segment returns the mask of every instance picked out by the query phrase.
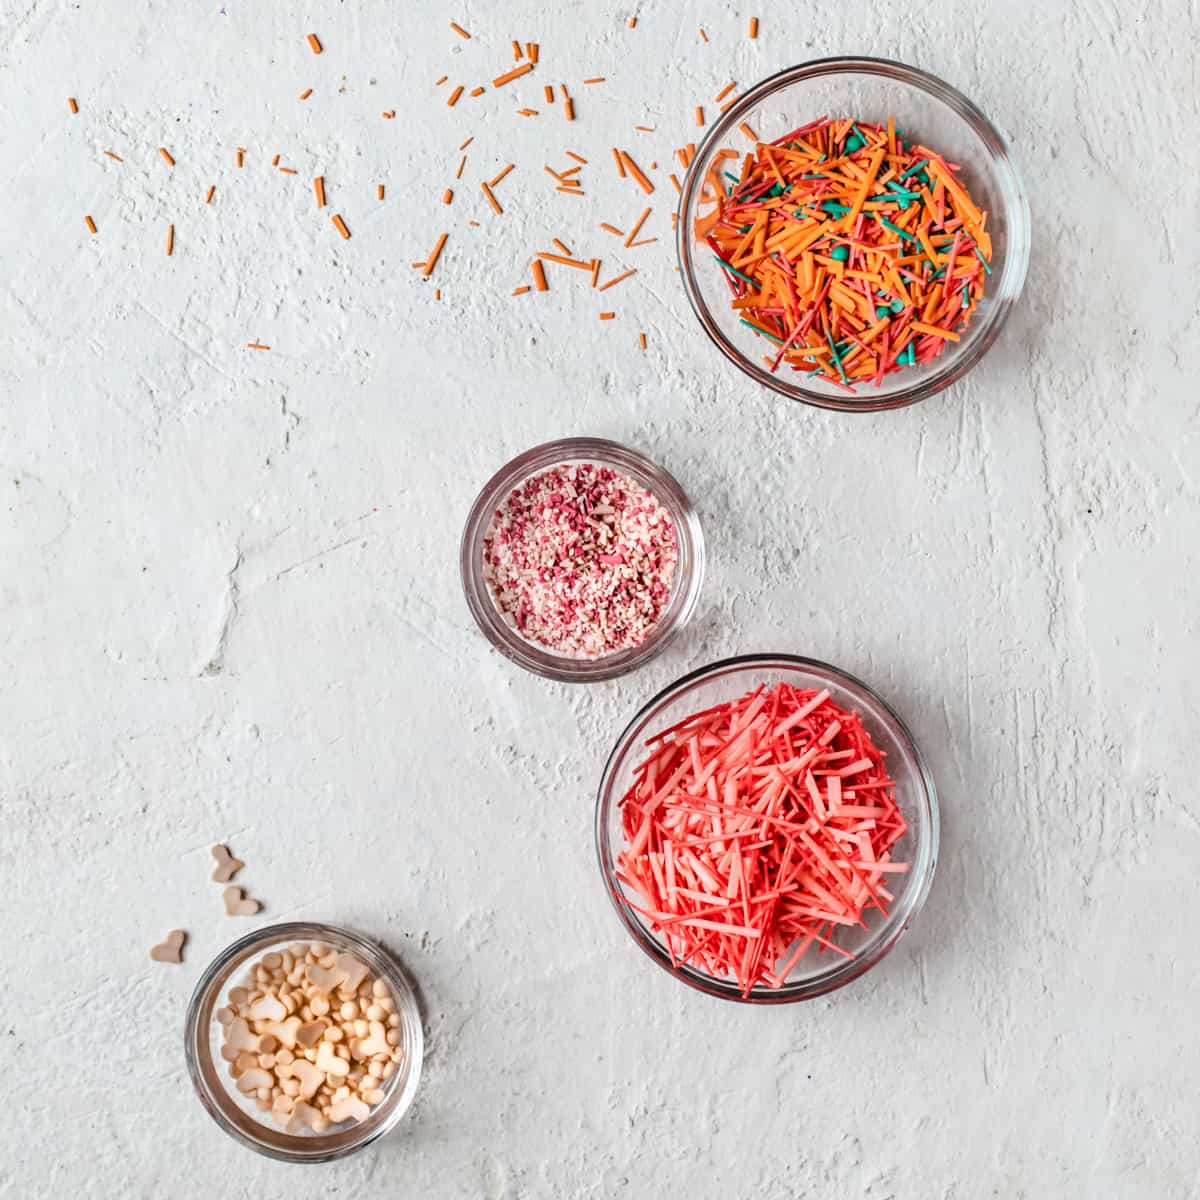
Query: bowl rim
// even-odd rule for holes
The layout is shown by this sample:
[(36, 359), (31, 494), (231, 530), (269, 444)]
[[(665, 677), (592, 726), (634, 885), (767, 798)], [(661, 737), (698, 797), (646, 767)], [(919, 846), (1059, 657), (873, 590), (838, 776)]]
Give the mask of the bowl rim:
[(1003, 273), (992, 284), (993, 309), (976, 327), (976, 336), (967, 341), (958, 357), (921, 380), (886, 397), (843, 398), (819, 392), (773, 375), (738, 351), (718, 327), (702, 297), (692, 262), (693, 241), (687, 216), (696, 201), (703, 178), (700, 172), (689, 167), (678, 202), (675, 245), (680, 277), (688, 302), (702, 329), (725, 358), (756, 383), (787, 398), (824, 409), (843, 412), (879, 412), (908, 406), (941, 392), (964, 377), (995, 343), (1022, 291), (1030, 259), (1031, 221), (1027, 190), (1006, 142), (982, 110), (954, 87), (933, 74), (896, 60), (866, 56), (833, 56), (808, 61), (773, 73), (745, 92), (705, 134), (693, 159), (693, 166), (704, 161), (734, 127), (767, 96), (795, 82), (821, 76), (856, 73), (883, 76), (923, 90), (944, 103), (971, 127), (990, 153), (990, 165), (998, 176), (1010, 226)]
[[(424, 1053), (423, 1015), (417, 991), (396, 955), (380, 942), (344, 927), (320, 921), (291, 921), (270, 924), (244, 934), (218, 952), (198, 979), (189, 1001), (184, 1024), (185, 1059), (192, 1086), (201, 1103), (217, 1125), (240, 1144), (270, 1158), (295, 1164), (323, 1163), (355, 1153), (392, 1131), (410, 1108), (420, 1084)], [(339, 941), (366, 960), (376, 974), (385, 973), (401, 1014), (409, 1067), (402, 1082), (392, 1089), (375, 1111), (381, 1118), (376, 1128), (365, 1130), (366, 1122), (339, 1133), (292, 1139), (296, 1146), (285, 1145), (290, 1136), (247, 1115), (272, 1138), (259, 1138), (231, 1119), (201, 1067), (204, 1009), (211, 1015), (220, 996), (212, 992), (218, 982), (222, 987), (264, 946), (287, 941)], [(209, 1045), (210, 1064), (215, 1075), (221, 1065)], [(355, 1128), (363, 1131), (360, 1136), (353, 1136)]]
[[(541, 677), (563, 682), (596, 682), (615, 678), (639, 668), (666, 648), (686, 626), (696, 610), (703, 583), (706, 556), (703, 530), (694, 505), (672, 474), (645, 454), (604, 437), (574, 436), (541, 443), (509, 460), (487, 480), (474, 500), (463, 528), (459, 551), (460, 578), (469, 611), (489, 643), (512, 662)], [(503, 497), (523, 480), (561, 463), (591, 461), (626, 474), (651, 493), (669, 510), (675, 530), (677, 546), (675, 574), (667, 608), (657, 624), (642, 644), (594, 659), (573, 658), (554, 653), (522, 638), (503, 618), (490, 595), (478, 549), (490, 525), (493, 512)]]
[[(674, 978), (707, 995), (736, 1003), (774, 1005), (811, 1000), (841, 988), (862, 976), (890, 953), (926, 902), (938, 861), (940, 842), (940, 817), (935, 783), (920, 748), (895, 710), (867, 684), (853, 675), (822, 660), (781, 652), (731, 656), (695, 669), (660, 690), (640, 708), (619, 735), (605, 763), (596, 797), (594, 832), (597, 861), (606, 892), (621, 921), (643, 953)], [(617, 764), (633, 746), (655, 712), (665, 702), (700, 681), (749, 668), (767, 669), (773, 667), (807, 670), (827, 674), (852, 693), (858, 691), (892, 719), (914, 760), (926, 811), (923, 844), (919, 840), (916, 852), (929, 854), (922, 876), (915, 882), (903, 912), (897, 905), (878, 931), (883, 935), (872, 951), (848, 960), (839, 959), (822, 975), (774, 989), (759, 984), (745, 997), (733, 982), (717, 979), (690, 966), (676, 967), (659, 944), (630, 912), (606, 854), (606, 819), (609, 809), (620, 802), (612, 787)]]

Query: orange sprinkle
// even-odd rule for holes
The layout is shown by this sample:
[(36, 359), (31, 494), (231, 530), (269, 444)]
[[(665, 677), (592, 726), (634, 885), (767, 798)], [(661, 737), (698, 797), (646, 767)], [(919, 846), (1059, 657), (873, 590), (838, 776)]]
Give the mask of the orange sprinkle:
[(172, 256), (174, 243), (174, 225), (169, 223), (167, 233), (165, 250), (167, 256)]
[(702, 106), (696, 106), (694, 112), (695, 124), (699, 127), (703, 127), (705, 123), (704, 113)]
[(382, 182), (377, 185), (377, 198), (379, 201), (383, 201), (385, 196), (385, 186)]
[(492, 82), (493, 87), (498, 88), (532, 71), (534, 65), (528, 61), (495, 78)]
[(215, 183), (208, 188), (208, 190), (205, 199), (205, 204), (211, 204), (213, 198), (215, 193)]
[(759, 27), (759, 18), (755, 16), (750, 18), (749, 25), (749, 39), (757, 39)]
[(647, 178), (631, 157), (626, 151), (621, 151), (622, 156), (626, 167), (628, 171), (646, 194), (651, 194), (654, 190), (654, 186)]
[(540, 47), (538, 43), (535, 42), (526, 44), (527, 55), (530, 61), (535, 64), (538, 62), (539, 58)]
[(175, 160), (165, 147), (159, 147), (159, 152), (168, 165), (172, 167), (175, 165)]
[(93, 218), (89, 215), (85, 215), (84, 220), (86, 226), (90, 233), (95, 234), (97, 233), (97, 228)]
[(574, 121), (574, 116), (573, 101), (571, 97), (567, 96), (564, 101), (564, 113), (567, 121)]
[(396, 115), (396, 110), (387, 110), (383, 111), (381, 115), (383, 119), (395, 119)]
[(311, 33), (307, 35), (307, 41), (311, 49), (314, 54), (321, 54), (323, 50), (322, 44), (316, 34)]
[(637, 268), (630, 269), (615, 277), (599, 287), (598, 291), (604, 291), (622, 281), (637, 273)]
[(517, 110), (518, 115), (521, 115), (527, 117), (538, 115), (538, 111), (530, 108), (522, 108)]
[(326, 201), (323, 176), (316, 176), (313, 181), (314, 189), (318, 208), (325, 206)]
[(471, 34), (455, 22), (451, 20), (450, 25), (451, 30), (464, 39), (471, 39)]
[(583, 261), (567, 256), (555, 254), (548, 252), (537, 252), (536, 259), (552, 262), (571, 267), (588, 271), (592, 270), (592, 263), (588, 261)]
[(654, 243), (658, 241), (658, 237), (653, 237), (651, 238), (643, 239), (629, 243), (628, 244), (630, 248), (636, 248), (636, 247)]
[(440, 86), (446, 82), (448, 78), (448, 75), (443, 75), (436, 80), (435, 81), (435, 86)]
[(596, 288), (601, 264), (601, 260), (597, 258), (591, 260), (591, 278), (590, 285), (593, 289)]
[(642, 331), (639, 335), (639, 345), (644, 352), (647, 348), (647, 335)]
[(68, 97), (67, 101), (69, 109), (72, 114), (78, 114), (78, 105), (76, 99), (73, 97)]
[(642, 125), (635, 125), (634, 128), (636, 131), (647, 132), (654, 132), (654, 127), (650, 127)]
[(431, 275), (436, 265), (448, 237), (448, 234), (442, 233), (439, 237), (423, 269), (423, 275), (426, 279)]
[(700, 26), (699, 32), (701, 39), (706, 43), (709, 41), (708, 36), (704, 28)]
[(524, 294), (530, 291), (529, 285), (523, 285), (516, 287), (512, 290), (511, 295), (515, 296)]
[(479, 222), (475, 220), (468, 220), (468, 226), (476, 228), (480, 228), (481, 226)]
[(452, 91), (447, 101), (447, 105), (453, 107), (457, 102), (461, 96), (464, 90), (463, 85), (458, 85)]
[(303, 92), (299, 95), (299, 98), (302, 102), (306, 100), (312, 95), (313, 89), (310, 87)]
[(441, 289), (435, 289), (435, 301), (440, 301), (442, 297)]
[(256, 341), (254, 342), (250, 342), (246, 344), (246, 348), (261, 351), (266, 351), (270, 350), (270, 346)]
[(458, 150), (463, 151), (474, 141), (473, 136), (469, 136), (460, 146)]
[(542, 292), (548, 291), (548, 284), (543, 265), (539, 259), (535, 258), (532, 263), (531, 268), (532, 273), (536, 290)]
[(626, 171), (624, 162), (621, 153), (618, 149), (613, 148), (612, 153), (616, 164), (619, 177), (626, 178)]
[(751, 141), (757, 142), (758, 138), (756, 132), (745, 122), (739, 123), (738, 129)]
[(469, 96), (473, 97), (477, 97), (483, 94), (485, 90), (484, 86), (478, 86), (469, 91)]
[(559, 238), (552, 238), (552, 244), (555, 245), (564, 255), (571, 256), (571, 251)]
[(123, 162), (123, 158), (115, 153), (109, 150), (102, 151), (105, 155), (118, 162)]
[(913, 320), (910, 327), (915, 330), (947, 340), (956, 342), (960, 340), (960, 336), (957, 332), (941, 327), (928, 324)]
[(610, 312), (601, 312), (598, 318), (602, 321), (608, 321), (614, 319), (615, 316), (615, 312), (608, 311)]
[(584, 85), (592, 85), (602, 83), (606, 81), (606, 77), (591, 77), (583, 80)]
[(494, 212), (498, 215), (503, 214), (503, 209), (497, 201), (487, 183), (483, 181), (481, 188)]
[(616, 236), (620, 237), (624, 236), (623, 232), (619, 229), (607, 223), (601, 223), (599, 228)]
[(456, 179), (461, 179), (465, 165), (468, 157), (464, 154), (461, 159), (456, 174)]
[(239, 169), (243, 167), (245, 152), (244, 148), (238, 147), (236, 150), (236, 165)]
[(553, 103), (554, 97), (554, 90), (552, 85), (546, 84), (548, 85), (544, 85), (544, 96), (547, 103)]
[(297, 170), (289, 167), (280, 167), (279, 170), (282, 173), (293, 174), (293, 175), (297, 174)]
[(682, 192), (681, 184), (676, 174), (671, 173), (669, 177), (678, 195)]
[(281, 155), (277, 153), (274, 156), (272, 160), (272, 166), (278, 167)]
[(630, 231), (625, 243), (627, 247), (632, 246), (643, 225), (650, 215), (652, 210), (648, 207), (641, 214)]
[(714, 97), (714, 102), (719, 103), (735, 89), (736, 85), (736, 81), (732, 81)]
[(570, 151), (566, 151), (566, 156), (583, 165), (587, 165), (588, 160), (587, 160), (576, 154)]
[(513, 39), (511, 42), (515, 61), (518, 61), (523, 58), (523, 50), (520, 44), (517, 40)]
[(627, 27), (630, 29), (634, 29), (637, 24), (637, 16), (629, 16), (627, 23)]
[(488, 181), (490, 187), (494, 187), (508, 175), (514, 168), (514, 164), (509, 163), (494, 177)]
[(333, 224), (343, 239), (348, 240), (351, 235), (349, 230), (340, 214), (334, 214), (331, 219)]
[(452, 189), (448, 188), (443, 192), (442, 202), (444, 205), (448, 205), (452, 203), (454, 193)]

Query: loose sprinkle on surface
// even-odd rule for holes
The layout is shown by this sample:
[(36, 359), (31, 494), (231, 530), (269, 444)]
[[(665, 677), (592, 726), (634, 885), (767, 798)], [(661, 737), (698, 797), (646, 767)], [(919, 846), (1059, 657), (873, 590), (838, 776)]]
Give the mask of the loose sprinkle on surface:
[(637, 269), (633, 268), (628, 270), (605, 283), (598, 288), (599, 291), (604, 291), (614, 286), (624, 280), (637, 273)]
[(317, 207), (321, 208), (326, 206), (326, 200), (324, 182), (324, 176), (316, 176), (313, 181)]
[(503, 209), (496, 199), (488, 183), (482, 181), (481, 188), (483, 192), (494, 212), (498, 215), (502, 215)]
[(159, 146), (159, 153), (167, 164), (167, 165), (172, 167), (176, 164), (174, 158), (166, 148)]
[(447, 101), (448, 106), (453, 107), (458, 101), (464, 90), (463, 85), (457, 85), (451, 92)]
[(499, 88), (532, 71), (534, 68), (532, 63), (527, 61), (507, 72), (493, 79), (492, 84), (493, 88)]
[(432, 273), (437, 264), (443, 249), (448, 239), (448, 233), (442, 233), (439, 237), (431, 253), (425, 263), (422, 271), (423, 277), (428, 278)]
[(340, 214), (333, 214), (331, 220), (338, 232), (344, 240), (348, 240), (352, 236), (343, 219)]
[(93, 219), (90, 215), (85, 215), (84, 220), (86, 226), (90, 233), (95, 234), (97, 233), (97, 227)]
[(749, 38), (752, 40), (757, 39), (759, 30), (759, 19), (756, 15), (750, 18), (749, 25)]
[(306, 39), (313, 53), (318, 55), (323, 52), (323, 47), (319, 39), (315, 33), (309, 33)]
[(599, 313), (599, 319), (602, 321), (609, 321), (615, 319), (615, 312), (609, 311)]
[(77, 114), (79, 110), (77, 100), (73, 97), (69, 97), (67, 101), (69, 109), (72, 114)]
[(450, 23), (450, 29), (462, 38), (467, 39), (471, 39), (471, 34), (456, 22), (452, 21)]
[(121, 156), (110, 150), (104, 150), (103, 152), (106, 156), (115, 161), (120, 162), (124, 161)]
[(269, 345), (257, 341), (253, 342), (246, 343), (246, 348), (262, 351), (266, 351), (270, 349)]
[(313, 89), (309, 87), (302, 92), (299, 96), (299, 100), (304, 101), (308, 99), (313, 93)]
[(169, 223), (167, 232), (165, 250), (167, 256), (173, 256), (174, 236), (174, 225)]
[(454, 194), (453, 190), (450, 188), (446, 188), (442, 197), (442, 202), (444, 205), (448, 205), (452, 203)]
[(211, 204), (212, 201), (215, 194), (215, 184), (211, 184), (208, 189), (205, 198), (205, 204)]

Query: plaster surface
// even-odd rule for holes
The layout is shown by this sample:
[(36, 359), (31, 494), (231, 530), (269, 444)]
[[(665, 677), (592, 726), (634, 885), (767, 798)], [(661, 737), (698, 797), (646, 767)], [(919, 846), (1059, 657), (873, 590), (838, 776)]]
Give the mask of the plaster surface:
[[(1200, 1195), (1200, 1066), (1195, 1015), (1200, 958), (1191, 905), (1200, 834), (1194, 759), (1200, 513), (1196, 7), (1181, 0), (752, 6), (644, 0), (634, 32), (621, 5), (310, 3), (0, 0), (0, 136), (6, 173), (0, 235), (0, 868), (0, 1066), (7, 1094), (0, 1185), (3, 1197), (547, 1197), (1180, 1198)], [(596, 224), (631, 220), (644, 205), (607, 159), (614, 143), (665, 162), (722, 85), (835, 52), (888, 55), (934, 71), (973, 98), (1009, 139), (1031, 194), (1035, 249), (1026, 294), (999, 343), (965, 383), (905, 412), (857, 418), (791, 406), (743, 385), (696, 329), (673, 272), (664, 171), (645, 232), (657, 245), (621, 253)], [(678, 675), (721, 656), (770, 648), (823, 657), (868, 680), (902, 713), (928, 757), (942, 796), (942, 857), (928, 905), (889, 960), (844, 992), (804, 1006), (752, 1011), (695, 995), (650, 966), (617, 925), (596, 875), (591, 834), (594, 788), (612, 740), (642, 702)], [(585, 688), (545, 683), (499, 659), (471, 625), (457, 578), (457, 537), (476, 489), (507, 458), (547, 438), (584, 433), (615, 437), (663, 462), (696, 500), (708, 536), (709, 573), (696, 621), (668, 652), (634, 676)], [(305, 1170), (257, 1158), (223, 1136), (188, 1090), (180, 1035), (187, 995), (209, 957), (253, 924), (301, 916), (344, 922), (391, 944), (421, 985), (429, 1040), (424, 1085), (406, 1124), (359, 1158)], [(601, 327), (588, 289), (555, 276), (550, 297), (508, 296), (550, 237), (640, 272), (605, 296), (619, 318)], [(511, 64), (510, 37), (541, 42), (537, 74), (450, 109), (432, 80), (487, 81)], [(239, 880), (267, 906), (253, 922), (224, 916), (207, 848), (222, 838), (249, 864)], [(586, 200), (557, 196), (541, 168), (572, 149), (590, 159)], [(514, 115), (548, 82), (572, 84), (578, 120)], [(184, 967), (151, 964), (147, 949), (175, 925), (191, 932)], [(452, 235), (431, 284), (410, 269), (444, 228)], [(513, 160), (493, 219), (477, 185)], [(331, 208), (315, 211), (309, 180), (324, 173)], [(475, 135), (463, 184), (452, 178), (466, 136)], [(354, 237), (336, 238), (328, 213), (341, 211)]]

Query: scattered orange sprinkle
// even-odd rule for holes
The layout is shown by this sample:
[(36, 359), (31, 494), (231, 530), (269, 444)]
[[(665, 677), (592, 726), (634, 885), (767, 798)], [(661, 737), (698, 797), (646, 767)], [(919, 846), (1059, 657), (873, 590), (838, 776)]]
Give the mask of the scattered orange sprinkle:
[(544, 95), (547, 103), (553, 103), (554, 97), (554, 90), (552, 85), (548, 84), (544, 86)]
[(266, 351), (270, 349), (270, 346), (259, 342), (250, 342), (246, 344), (247, 348), (262, 351)]
[(616, 312), (601, 312), (598, 318), (602, 321), (608, 321), (614, 319)]
[(637, 16), (630, 16), (627, 23), (628, 28), (631, 29), (635, 28), (637, 24)]
[(493, 87), (498, 88), (532, 71), (534, 65), (530, 62), (526, 62), (495, 78), (492, 82)]
[(440, 86), (446, 82), (448, 78), (448, 75), (443, 75), (436, 80), (435, 81), (435, 86)]
[(534, 42), (526, 44), (527, 55), (530, 61), (535, 64), (538, 62), (539, 58), (540, 47), (538, 43)]
[(750, 18), (749, 25), (749, 39), (757, 39), (759, 27), (759, 18), (755, 16)]
[(682, 192), (681, 184), (676, 174), (671, 173), (669, 177), (678, 195)]
[(208, 190), (205, 199), (205, 204), (211, 204), (213, 198), (215, 193), (215, 183), (208, 188)]
[(570, 151), (566, 151), (566, 156), (583, 165), (587, 165), (588, 160)]
[(644, 331), (639, 334), (639, 341), (640, 347), (644, 352), (647, 348), (647, 337)]
[(699, 32), (701, 38), (706, 44), (709, 40), (707, 34), (703, 27), (700, 27)]
[(593, 289), (596, 288), (601, 264), (601, 260), (597, 258), (591, 259), (591, 278), (590, 285)]
[(638, 269), (634, 268), (628, 270), (621, 274), (615, 277), (599, 287), (598, 291), (604, 291), (636, 273)]
[(502, 214), (503, 210), (486, 182), (481, 182), (481, 188), (494, 212), (498, 215)]
[(299, 99), (303, 101), (307, 100), (312, 94), (313, 90), (312, 87), (308, 88), (299, 95)]
[(648, 207), (641, 214), (630, 231), (624, 245), (628, 247), (633, 245), (643, 225), (650, 215), (652, 210)]
[(432, 273), (436, 265), (448, 238), (448, 234), (442, 233), (439, 237), (423, 269), (423, 277), (428, 278)]
[(513, 39), (511, 42), (515, 61), (519, 61), (523, 56), (523, 50), (520, 44), (517, 40)]
[(278, 167), (281, 155), (277, 153), (273, 157), (271, 165)]
[(546, 252), (537, 252), (537, 259), (552, 262), (582, 270), (591, 271), (592, 267), (591, 261), (583, 261), (567, 256)]
[(307, 35), (307, 41), (311, 49), (314, 54), (321, 54), (323, 50), (322, 44), (316, 34), (311, 33)]
[(548, 284), (543, 266), (540, 260), (535, 258), (532, 263), (531, 268), (535, 286), (537, 291), (544, 292), (548, 290)]
[(396, 115), (396, 110), (386, 110), (381, 113), (382, 119), (395, 119)]
[(628, 171), (646, 194), (651, 194), (654, 190), (654, 186), (645, 175), (626, 151), (621, 151), (625, 166)]
[(453, 107), (457, 102), (461, 96), (464, 90), (463, 85), (457, 85), (453, 90), (449, 96), (447, 103), (448, 106)]
[(109, 150), (102, 151), (105, 155), (118, 162), (123, 162), (123, 158), (115, 153)]
[(84, 220), (86, 226), (91, 234), (97, 234), (97, 228), (93, 218), (89, 215), (85, 215)]
[(458, 150), (463, 151), (474, 141), (473, 135), (469, 136), (460, 146)]
[(331, 219), (333, 224), (343, 239), (348, 240), (351, 235), (349, 230), (340, 214), (334, 214)]
[(564, 113), (567, 121), (574, 121), (574, 114), (573, 101), (571, 97), (567, 96), (564, 101)]
[(494, 177), (488, 181), (490, 187), (494, 187), (506, 177), (514, 168), (514, 164), (509, 163)]
[(297, 174), (296, 169), (281, 166), (279, 169), (280, 172), (294, 175)]
[(636, 131), (647, 132), (654, 132), (654, 127), (650, 127), (642, 125), (635, 125), (634, 128)]
[(741, 122), (738, 127), (741, 132), (750, 140), (754, 142), (758, 141), (757, 133), (745, 122)]
[(607, 223), (601, 223), (599, 228), (616, 236), (620, 237), (624, 236), (623, 232), (619, 229), (612, 225)]
[(461, 179), (465, 165), (468, 157), (464, 154), (461, 159), (456, 174), (456, 179)]
[(517, 110), (518, 115), (521, 115), (527, 117), (538, 115), (538, 111), (530, 108), (522, 108)]
[(450, 25), (451, 30), (464, 39), (470, 39), (471, 35), (463, 28), (455, 22), (451, 20)]
[(159, 152), (160, 154), (168, 165), (173, 167), (175, 164), (175, 160), (165, 147), (159, 147)]
[(469, 91), (469, 96), (473, 97), (477, 97), (483, 94), (485, 90), (484, 86), (478, 86)]
[(379, 201), (383, 201), (385, 196), (385, 186), (382, 182), (377, 185), (377, 198)]
[(173, 256), (174, 236), (174, 225), (169, 223), (167, 233), (165, 251), (167, 256)]
[(732, 81), (714, 97), (714, 102), (719, 103), (725, 99), (736, 87), (736, 81)]
[(514, 288), (511, 293), (514, 296), (521, 295), (529, 292), (530, 288), (529, 285), (522, 285)]
[(448, 205), (452, 203), (454, 193), (452, 189), (446, 188), (443, 194), (442, 201), (444, 205)]
[(326, 206), (324, 182), (323, 176), (318, 176), (313, 179), (313, 184), (318, 208)]
[(553, 238), (551, 243), (565, 255), (570, 256), (572, 251), (558, 238)]
[(245, 149), (239, 146), (236, 150), (236, 165), (239, 169), (242, 168), (244, 163)]
[(619, 177), (626, 178), (626, 171), (624, 162), (621, 153), (617, 148), (613, 148), (612, 152), (616, 165)]
[(78, 114), (78, 105), (76, 99), (73, 97), (68, 97), (67, 101), (69, 109), (72, 114)]
[(602, 83), (606, 81), (606, 77), (591, 77), (583, 80), (584, 85), (590, 85)]
[(442, 297), (441, 289), (437, 288), (435, 291), (435, 301), (440, 301)]
[(700, 106), (696, 106), (695, 111), (695, 124), (701, 128), (705, 123), (703, 108)]

